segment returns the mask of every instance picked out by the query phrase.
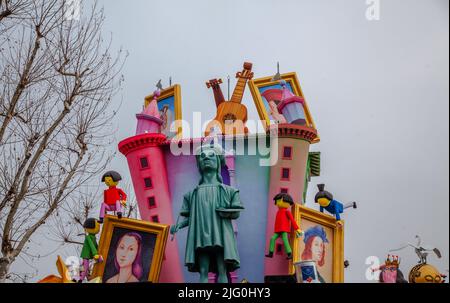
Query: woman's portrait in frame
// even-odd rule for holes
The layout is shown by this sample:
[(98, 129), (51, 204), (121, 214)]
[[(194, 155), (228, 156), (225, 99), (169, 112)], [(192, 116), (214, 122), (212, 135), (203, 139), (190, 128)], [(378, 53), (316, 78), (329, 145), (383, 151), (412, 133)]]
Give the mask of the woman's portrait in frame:
[(154, 282), (158, 282), (166, 242), (168, 234), (168, 226), (139, 220), (124, 218), (120, 219), (110, 216), (106, 216), (99, 244), (99, 252), (104, 258), (104, 262), (96, 264), (94, 271), (94, 277), (101, 277), (103, 283), (133, 283)]

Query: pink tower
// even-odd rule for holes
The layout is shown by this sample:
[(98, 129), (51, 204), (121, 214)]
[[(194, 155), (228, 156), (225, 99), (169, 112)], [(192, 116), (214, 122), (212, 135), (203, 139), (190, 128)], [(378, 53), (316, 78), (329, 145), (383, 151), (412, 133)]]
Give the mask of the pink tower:
[[(130, 137), (120, 142), (118, 146), (121, 153), (126, 156), (139, 208), (141, 219), (153, 222), (164, 224), (173, 225), (172, 204), (169, 188), (164, 154), (160, 145), (166, 141), (166, 136), (160, 133), (160, 126), (162, 122), (160, 118), (155, 99), (154, 104), (150, 103), (142, 113), (136, 115), (138, 121), (137, 126), (136, 136)], [(177, 242), (168, 240), (167, 244), (159, 281), (163, 283), (179, 283), (184, 281), (179, 256)]]
[[(317, 137), (317, 130), (311, 126), (307, 125), (303, 109), (304, 100), (294, 95), (289, 91), (284, 83), (282, 83), (282, 89), (274, 89), (265, 92), (264, 97), (270, 101), (275, 100), (280, 101), (278, 107), (285, 117), (288, 123), (284, 123), (278, 124), (278, 146), (274, 146), (277, 150), (278, 161), (270, 170), (270, 184), (269, 188), (266, 235), (266, 252), (268, 252), (270, 239), (273, 235), (274, 231), (275, 219), (278, 209), (274, 204), (273, 197), (280, 193), (288, 193), (293, 199), (295, 203), (304, 204), (303, 196), (309, 151), (310, 146)], [(285, 276), (293, 274), (292, 260), (287, 260), (283, 245), (281, 239), (277, 240), (273, 258), (265, 258), (265, 276)]]
[(164, 121), (160, 117), (160, 115), (157, 104), (157, 99), (160, 95), (160, 91), (158, 90), (154, 92), (152, 101), (148, 105), (143, 111), (143, 112), (135, 115), (138, 121), (137, 124), (136, 135), (146, 133), (160, 133), (160, 127)]
[[(278, 209), (274, 204), (273, 197), (281, 192), (289, 194), (293, 199), (295, 203), (303, 204), (303, 191), (310, 145), (317, 135), (316, 130), (305, 126), (290, 124), (278, 124), (278, 153), (279, 161), (270, 169), (270, 182), (267, 208), (266, 253), (269, 249), (269, 242), (274, 232), (275, 219)], [(265, 276), (285, 276), (291, 274), (292, 262), (286, 259), (286, 254), (281, 239), (276, 242), (275, 250), (273, 258), (265, 258)]]

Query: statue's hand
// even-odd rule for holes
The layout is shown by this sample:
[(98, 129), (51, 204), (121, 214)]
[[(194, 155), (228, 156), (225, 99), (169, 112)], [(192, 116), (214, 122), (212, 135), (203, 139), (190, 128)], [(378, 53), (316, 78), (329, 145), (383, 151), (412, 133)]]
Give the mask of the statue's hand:
[(178, 232), (179, 228), (179, 226), (177, 225), (172, 225), (170, 229), (170, 233), (173, 235)]

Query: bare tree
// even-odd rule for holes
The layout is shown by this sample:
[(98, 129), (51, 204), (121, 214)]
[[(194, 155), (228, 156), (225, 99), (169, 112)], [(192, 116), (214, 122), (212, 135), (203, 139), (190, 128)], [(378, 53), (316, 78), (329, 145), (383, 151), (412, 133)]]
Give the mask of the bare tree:
[(72, 199), (80, 199), (80, 189), (105, 168), (111, 156), (107, 148), (112, 139), (112, 121), (116, 113), (112, 108), (112, 98), (121, 86), (122, 80), (121, 71), (125, 56), (121, 50), (113, 57), (110, 52), (111, 39), (104, 41), (102, 33), (103, 11), (94, 5), (86, 10), (80, 20), (65, 20), (64, 15), (66, 0), (0, 0), (0, 131), (0, 230), (1, 244), (0, 267), (0, 282), (5, 282), (13, 262), (26, 250), (35, 232), (61, 211), (63, 205)]
[(19, 19), (23, 19), (25, 11), (26, 13), (28, 9), (29, 9), (31, 5), (31, 1), (23, 0), (0, 0), (0, 22), (1, 22), (5, 19), (13, 19), (17, 18)]

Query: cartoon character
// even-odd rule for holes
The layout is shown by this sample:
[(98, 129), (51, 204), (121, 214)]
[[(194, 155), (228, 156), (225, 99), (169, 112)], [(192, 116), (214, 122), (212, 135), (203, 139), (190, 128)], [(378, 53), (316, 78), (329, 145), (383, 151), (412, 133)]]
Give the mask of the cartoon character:
[(319, 191), (315, 197), (315, 203), (318, 203), (320, 206), (320, 212), (324, 212), (324, 209), (335, 216), (338, 224), (342, 226), (342, 220), (341, 222), (340, 214), (344, 212), (344, 209), (351, 208), (357, 208), (356, 202), (352, 202), (345, 205), (338, 201), (333, 199), (333, 195), (329, 192), (325, 190), (325, 184), (317, 184)]
[(427, 263), (427, 260), (429, 253), (434, 253), (438, 258), (442, 257), (441, 253), (439, 249), (433, 246), (427, 245), (423, 245), (420, 235), (416, 235), (415, 238), (417, 242), (414, 244), (408, 243), (399, 248), (389, 250), (392, 252), (401, 250), (408, 247), (412, 247), (419, 258), (418, 265), (414, 266), (411, 270), (409, 274), (409, 283), (445, 283), (445, 278), (448, 277), (444, 274), (441, 274), (435, 267)]
[(122, 181), (120, 174), (114, 171), (108, 171), (102, 176), (102, 180), (108, 187), (108, 189), (104, 191), (104, 201), (101, 206), (99, 219), (99, 223), (103, 223), (103, 221), (106, 211), (116, 211), (119, 219), (123, 218), (122, 217), (123, 208), (126, 204), (127, 195), (119, 188), (116, 187), (121, 179)]
[(418, 264), (412, 268), (409, 274), (409, 282), (412, 283), (445, 283), (445, 278), (448, 277), (444, 274), (441, 274), (438, 270), (437, 268), (432, 265), (425, 263), (421, 263), (419, 264)]
[(86, 234), (83, 246), (81, 253), (81, 257), (83, 260), (83, 271), (81, 272), (79, 282), (83, 282), (89, 275), (89, 262), (93, 259), (98, 262), (102, 262), (103, 258), (98, 253), (98, 245), (96, 239), (96, 234), (98, 234), (100, 230), (100, 225), (97, 219), (89, 218), (84, 222), (83, 226), (85, 230)]
[[(325, 254), (326, 252), (325, 247), (325, 243), (329, 242), (325, 231), (323, 227), (319, 225), (307, 229), (304, 235), (304, 239), (303, 239), (305, 246), (303, 251), (301, 257), (303, 261), (314, 261), (318, 267), (323, 267), (325, 264)], [(320, 283), (326, 283), (326, 282), (317, 270), (318, 279)]]
[(390, 255), (388, 255), (384, 265), (379, 268), (380, 272), (380, 276), (379, 279), (380, 283), (408, 283), (404, 277), (403, 273), (400, 271), (399, 267), (400, 263), (399, 258), (398, 256), (392, 256), (392, 260)]
[(139, 282), (143, 275), (142, 252), (142, 237), (137, 233), (131, 232), (122, 236), (119, 240), (116, 249), (114, 260), (114, 264), (115, 268), (118, 273), (106, 281), (106, 283), (134, 283)]
[(217, 145), (204, 145), (196, 150), (196, 158), (201, 177), (199, 185), (185, 195), (180, 213), (183, 220), (172, 226), (170, 231), (172, 235), (182, 228), (189, 227), (186, 244), (185, 264), (190, 272), (200, 272), (200, 283), (208, 283), (208, 272), (216, 273), (218, 283), (228, 283), (228, 277), (227, 272), (232, 272), (240, 267), (240, 262), (232, 220), (237, 219), (244, 208), (241, 203), (238, 190), (224, 184), (221, 175), (221, 167), (225, 165), (224, 153), (221, 147)]
[(292, 229), (296, 231), (297, 236), (301, 236), (302, 232), (289, 209), (294, 203), (292, 198), (289, 194), (281, 193), (274, 197), (275, 204), (278, 208), (278, 211), (276, 215), (275, 224), (274, 234), (270, 241), (269, 253), (265, 256), (272, 259), (276, 241), (281, 235), (284, 245), (285, 251), (287, 254), (287, 259), (292, 259), (292, 250), (289, 243), (289, 234), (291, 233)]

